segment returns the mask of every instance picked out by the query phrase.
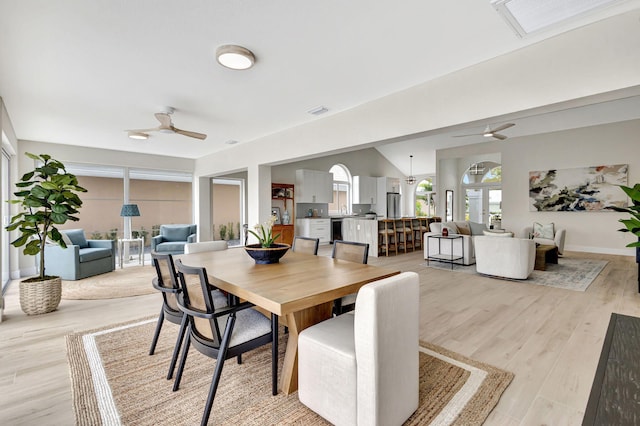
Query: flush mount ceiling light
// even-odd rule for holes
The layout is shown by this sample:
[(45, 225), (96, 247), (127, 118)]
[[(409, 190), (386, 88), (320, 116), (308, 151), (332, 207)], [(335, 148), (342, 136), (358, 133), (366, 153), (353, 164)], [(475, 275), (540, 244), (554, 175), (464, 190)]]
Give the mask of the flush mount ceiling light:
[(328, 112), (328, 108), (324, 106), (320, 105), (307, 111), (307, 113), (314, 115), (320, 115), (325, 113)]
[(485, 171), (484, 164), (482, 163), (472, 163), (469, 168), (469, 174), (474, 175), (479, 175), (484, 174), (484, 169)]
[(410, 174), (405, 180), (408, 185), (414, 185), (417, 179), (413, 176), (412, 171), (412, 161), (413, 155), (410, 155)]
[(550, 26), (573, 18), (588, 12), (624, 1), (625, 0), (493, 0), (491, 3), (496, 10), (514, 30), (518, 36), (523, 37), (534, 32)]
[(132, 139), (140, 140), (144, 140), (148, 139), (149, 135), (145, 133), (141, 132), (129, 131), (128, 133), (128, 137)]
[(238, 143), (238, 141), (236, 140), (228, 140), (224, 143), (226, 144), (233, 145)]
[(217, 48), (216, 52), (216, 56), (218, 63), (225, 67), (236, 70), (244, 70), (252, 67), (255, 62), (255, 57), (251, 51), (243, 47), (235, 45), (222, 45)]

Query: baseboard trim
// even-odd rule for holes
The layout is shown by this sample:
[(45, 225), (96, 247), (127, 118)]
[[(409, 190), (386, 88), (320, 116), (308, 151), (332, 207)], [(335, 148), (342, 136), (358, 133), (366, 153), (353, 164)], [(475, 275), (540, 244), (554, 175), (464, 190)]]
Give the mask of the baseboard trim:
[(612, 248), (581, 246), (565, 245), (564, 250), (569, 251), (604, 254), (617, 255), (635, 257), (635, 249), (623, 247), (618, 249)]

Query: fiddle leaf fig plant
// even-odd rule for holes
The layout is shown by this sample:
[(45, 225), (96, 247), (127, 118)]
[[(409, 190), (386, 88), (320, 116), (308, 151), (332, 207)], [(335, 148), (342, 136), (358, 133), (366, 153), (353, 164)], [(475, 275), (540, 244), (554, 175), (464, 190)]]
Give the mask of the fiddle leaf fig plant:
[(16, 186), (21, 189), (14, 193), (16, 199), (10, 200), (9, 203), (22, 205), (23, 210), (11, 218), (11, 223), (5, 227), (7, 231), (19, 230), (20, 236), (11, 243), (15, 247), (25, 246), (23, 253), (27, 255), (40, 255), (39, 264), (39, 276), (36, 280), (42, 281), (50, 278), (45, 275), (45, 245), (47, 241), (58, 243), (63, 249), (67, 247), (56, 225), (61, 225), (70, 220), (75, 221), (79, 220), (75, 215), (83, 204), (77, 193), (88, 191), (79, 185), (75, 175), (66, 172), (65, 165), (46, 154), (37, 155), (29, 153), (24, 154), (37, 162), (34, 170), (24, 174)]
[(628, 244), (627, 247), (640, 247), (640, 183), (638, 183), (633, 186), (635, 187), (619, 186), (629, 197), (632, 201), (632, 205), (627, 207), (608, 206), (608, 208), (616, 211), (630, 214), (631, 218), (618, 220), (626, 227), (618, 230), (621, 232), (630, 232), (639, 238), (638, 241)]

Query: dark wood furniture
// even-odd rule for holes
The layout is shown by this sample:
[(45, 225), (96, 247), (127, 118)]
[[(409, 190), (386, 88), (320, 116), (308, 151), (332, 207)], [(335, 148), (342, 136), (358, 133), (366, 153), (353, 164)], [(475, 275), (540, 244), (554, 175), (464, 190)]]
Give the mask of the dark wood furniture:
[(209, 276), (209, 280), (217, 287), (281, 317), (285, 317), (289, 331), (281, 380), (281, 387), (284, 393), (289, 394), (297, 390), (297, 348), (298, 334), (306, 328), (332, 316), (333, 301), (344, 296), (356, 293), (364, 284), (399, 274), (400, 270), (384, 268), (320, 256), (314, 256), (289, 251), (277, 264), (257, 265), (242, 248), (233, 248), (228, 250), (188, 254), (177, 256), (184, 264), (205, 267)]
[(600, 358), (597, 368), (583, 420), (582, 426), (607, 425), (621, 426), (638, 424), (640, 401), (640, 367), (638, 363), (638, 355), (640, 351), (640, 318), (612, 313), (608, 329), (606, 333)]
[(547, 263), (558, 264), (558, 250), (556, 246), (548, 245), (536, 245), (536, 254), (534, 270), (546, 270)]
[(280, 234), (280, 237), (275, 240), (276, 243), (283, 243), (292, 245), (295, 234), (294, 223), (295, 223), (294, 210), (294, 184), (272, 183), (272, 206), (280, 208), (281, 212), (281, 219), (283, 219), (284, 211), (287, 211), (289, 215), (289, 223), (285, 224), (286, 223), (275, 224), (272, 228), (273, 235)]

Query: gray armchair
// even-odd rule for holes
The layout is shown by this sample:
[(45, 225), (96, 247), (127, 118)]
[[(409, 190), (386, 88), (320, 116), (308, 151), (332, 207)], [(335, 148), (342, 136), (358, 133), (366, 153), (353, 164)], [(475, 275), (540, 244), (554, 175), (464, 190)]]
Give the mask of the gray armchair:
[(163, 254), (183, 254), (185, 244), (196, 242), (197, 224), (173, 224), (169, 225), (161, 225), (159, 230), (160, 234), (151, 238), (151, 250)]
[(45, 274), (53, 276), (58, 276), (65, 280), (77, 280), (115, 270), (116, 248), (116, 242), (112, 240), (87, 240), (82, 229), (60, 230), (67, 245), (66, 249), (56, 244), (46, 244), (45, 249)]

